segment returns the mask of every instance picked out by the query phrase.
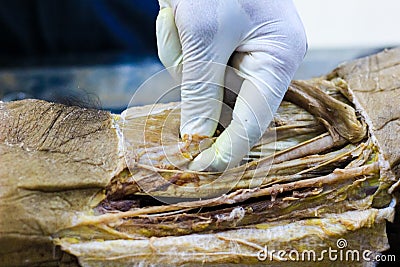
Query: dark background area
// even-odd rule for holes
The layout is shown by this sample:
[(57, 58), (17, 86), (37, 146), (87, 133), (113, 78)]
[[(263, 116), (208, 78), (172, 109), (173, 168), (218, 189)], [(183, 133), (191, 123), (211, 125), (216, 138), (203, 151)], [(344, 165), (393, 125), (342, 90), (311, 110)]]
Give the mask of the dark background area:
[(150, 76), (162, 68), (157, 56), (155, 29), (155, 23), (159, 8), (158, 0), (4, 0), (0, 0), (0, 100), (7, 101), (28, 98), (35, 98), (67, 104), (74, 104), (107, 109), (118, 113), (126, 107), (131, 96), (138, 86)]
[(56, 63), (76, 63), (74, 62), (57, 62), (58, 56), (67, 59), (77, 59), (77, 64), (81, 63), (80, 55), (86, 58), (96, 59), (89, 54), (101, 54), (126, 53), (136, 55), (156, 55), (155, 21), (159, 8), (157, 0), (25, 0), (0, 0), (0, 30), (1, 34), (0, 51), (0, 61), (1, 67), (26, 65), (27, 66)]

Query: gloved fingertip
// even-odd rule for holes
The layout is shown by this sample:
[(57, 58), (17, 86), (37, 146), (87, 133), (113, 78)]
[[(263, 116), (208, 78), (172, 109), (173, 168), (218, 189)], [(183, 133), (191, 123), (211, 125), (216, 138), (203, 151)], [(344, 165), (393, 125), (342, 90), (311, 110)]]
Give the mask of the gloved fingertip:
[(189, 163), (188, 168), (189, 170), (196, 171), (207, 171), (211, 169), (212, 167), (212, 165), (215, 160), (215, 155), (214, 151), (210, 148), (205, 150), (196, 157), (193, 161)]

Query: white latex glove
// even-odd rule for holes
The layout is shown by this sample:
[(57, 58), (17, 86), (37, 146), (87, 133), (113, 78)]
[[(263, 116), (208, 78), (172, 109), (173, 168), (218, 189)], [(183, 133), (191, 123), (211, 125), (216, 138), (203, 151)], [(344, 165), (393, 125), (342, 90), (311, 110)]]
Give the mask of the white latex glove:
[(230, 124), (211, 147), (203, 152), (190, 163), (189, 168), (193, 170), (211, 170), (220, 171), (236, 166), (260, 138), (268, 126), (282, 99), (294, 74), (304, 57), (307, 47), (303, 25), (291, 0), (169, 0), (160, 1), (160, 11), (157, 21), (157, 41), (160, 60), (167, 68), (183, 63), (181, 67), (175, 68), (171, 72), (182, 73), (181, 100), (181, 135), (192, 134), (212, 136), (218, 124), (222, 103), (225, 66), (228, 62), (239, 71), (236, 73), (244, 79), (233, 113), (233, 118)]

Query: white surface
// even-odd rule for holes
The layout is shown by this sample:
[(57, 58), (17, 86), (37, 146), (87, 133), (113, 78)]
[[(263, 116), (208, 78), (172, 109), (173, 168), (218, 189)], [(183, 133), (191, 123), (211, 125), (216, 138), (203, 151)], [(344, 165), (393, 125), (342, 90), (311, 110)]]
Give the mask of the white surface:
[(389, 46), (400, 45), (400, 0), (337, 0), (333, 1), (319, 0), (293, 0), (297, 8), (303, 21), (308, 37), (309, 46), (311, 49), (330, 48), (372, 47), (385, 47)]

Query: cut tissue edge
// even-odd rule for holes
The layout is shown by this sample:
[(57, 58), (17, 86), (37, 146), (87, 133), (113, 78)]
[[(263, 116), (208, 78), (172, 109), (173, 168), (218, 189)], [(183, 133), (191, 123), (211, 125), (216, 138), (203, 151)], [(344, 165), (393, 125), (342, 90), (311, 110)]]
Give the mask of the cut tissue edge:
[[(362, 107), (357, 97), (354, 93), (350, 85), (347, 84), (347, 88), (345, 94), (349, 97), (351, 101), (354, 105), (356, 109), (361, 115), (368, 127), (369, 135), (373, 143), (378, 149), (378, 151), (383, 151), (382, 147), (379, 142), (375, 136), (374, 130), (373, 123), (366, 111)], [(380, 171), (380, 176), (386, 176), (390, 180), (395, 181), (396, 177), (391, 168), (389, 161), (384, 157), (383, 153), (378, 153), (378, 160)], [(391, 194), (399, 187), (400, 183), (400, 178), (388, 189), (388, 193)]]
[(118, 141), (118, 156), (122, 159), (122, 167), (120, 163), (113, 174), (113, 177), (117, 176), (127, 165), (127, 159), (124, 157), (127, 155), (127, 151), (126, 146), (131, 144), (124, 138), (124, 134), (123, 129), (126, 122), (130, 119), (139, 118), (145, 116), (158, 114), (168, 110), (172, 110), (178, 108), (180, 104), (179, 102), (173, 102), (165, 104), (157, 104), (147, 105), (139, 107), (134, 108), (135, 114), (129, 113), (130, 108), (129, 107), (121, 112), (121, 114), (117, 114), (111, 113), (112, 122), (112, 126), (115, 130)]

